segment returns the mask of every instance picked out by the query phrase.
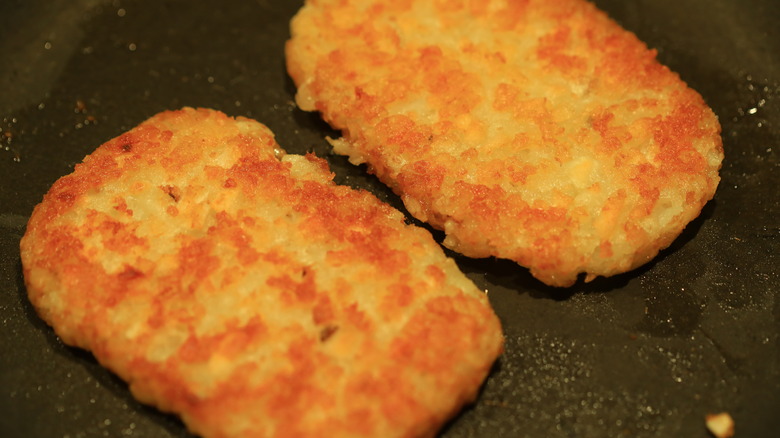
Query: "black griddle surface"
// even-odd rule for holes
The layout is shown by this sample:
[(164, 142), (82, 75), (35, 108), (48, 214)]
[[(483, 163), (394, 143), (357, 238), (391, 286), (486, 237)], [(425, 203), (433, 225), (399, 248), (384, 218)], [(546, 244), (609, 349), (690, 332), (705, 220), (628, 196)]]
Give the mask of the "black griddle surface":
[[(497, 363), (477, 401), (443, 429), (442, 437), (706, 437), (705, 414), (724, 411), (734, 416), (738, 437), (771, 437), (780, 429), (780, 301), (778, 291), (780, 88), (780, 9), (774, 0), (740, 1), (600, 0), (595, 3), (659, 52), (659, 58), (702, 94), (721, 119), (726, 157), (717, 195), (671, 247), (650, 264), (628, 274), (567, 289), (546, 288), (514, 263), (491, 259), (473, 260), (450, 253), (480, 288), (486, 289), (506, 332), (506, 353)], [(400, 200), (361, 167), (353, 167), (343, 157), (331, 155), (324, 136), (338, 136), (314, 114), (302, 113), (293, 105), (294, 87), (285, 71), (283, 53), (289, 22), (302, 1), (223, 0), (217, 1), (6, 0), (0, 6), (0, 273), (0, 437), (190, 437), (179, 420), (133, 401), (124, 383), (100, 366), (89, 353), (63, 345), (27, 302), (18, 247), (28, 216), (52, 183), (98, 146), (162, 110), (198, 105), (257, 119), (275, 131), (279, 143), (293, 154), (312, 151), (329, 160), (338, 182), (366, 189), (400, 209)]]

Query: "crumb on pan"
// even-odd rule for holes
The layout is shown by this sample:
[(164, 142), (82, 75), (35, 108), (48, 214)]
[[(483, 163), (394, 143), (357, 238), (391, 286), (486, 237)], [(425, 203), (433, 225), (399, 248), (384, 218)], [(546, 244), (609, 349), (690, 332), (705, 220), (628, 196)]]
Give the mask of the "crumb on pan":
[(706, 424), (707, 428), (712, 435), (717, 438), (730, 438), (734, 436), (734, 422), (731, 416), (727, 412), (706, 415)]

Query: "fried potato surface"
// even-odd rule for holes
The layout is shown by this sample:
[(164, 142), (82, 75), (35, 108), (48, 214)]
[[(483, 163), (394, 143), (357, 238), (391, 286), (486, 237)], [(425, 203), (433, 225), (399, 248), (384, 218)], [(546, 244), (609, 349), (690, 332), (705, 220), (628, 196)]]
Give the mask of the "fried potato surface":
[(514, 260), (548, 285), (569, 286), (584, 272), (587, 280), (623, 273), (647, 262), (675, 239), (715, 193), (723, 154), (719, 121), (700, 96), (654, 57), (656, 53), (585, 0), (424, 0), (418, 1), (308, 0), (293, 20), (286, 50), (288, 71), (298, 87), (297, 104), (304, 110), (317, 111), (344, 136), (332, 142), (335, 152), (348, 155), (353, 163), (363, 163), (400, 196), (411, 214), (446, 232), (445, 246), (471, 257), (492, 256)]
[(430, 436), (474, 396), (502, 348), (500, 325), (485, 296), (457, 268), (425, 230), (405, 224), (403, 215), (366, 192), (335, 185), (326, 162), (313, 156), (285, 155), (265, 125), (244, 118), (232, 119), (217, 111), (186, 109), (156, 115), (139, 126), (99, 147), (70, 174), (57, 181), (34, 211), (21, 244), (24, 277), (32, 304), (65, 343), (91, 350), (98, 361), (125, 379), (137, 399), (179, 415), (193, 432), (206, 437), (397, 437)]

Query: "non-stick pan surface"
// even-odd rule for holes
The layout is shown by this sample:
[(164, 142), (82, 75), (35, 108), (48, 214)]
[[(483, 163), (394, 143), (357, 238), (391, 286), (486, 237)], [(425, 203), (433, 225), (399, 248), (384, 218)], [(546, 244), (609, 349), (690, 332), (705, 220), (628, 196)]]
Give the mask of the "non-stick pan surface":
[[(473, 260), (452, 254), (462, 268), (488, 295), (505, 328), (506, 349), (476, 401), (442, 430), (443, 437), (706, 437), (705, 414), (725, 411), (736, 420), (737, 437), (774, 437), (780, 429), (780, 308), (778, 284), (780, 87), (780, 7), (775, 0), (600, 0), (595, 3), (659, 52), (659, 58), (702, 94), (722, 121), (726, 158), (717, 195), (672, 246), (646, 267), (617, 277), (567, 289), (547, 289), (516, 264), (498, 260)], [(329, 153), (325, 135), (337, 136), (314, 114), (301, 113), (293, 104), (294, 88), (284, 69), (283, 44), (288, 36), (288, 23), (302, 1), (240, 0), (179, 1), (175, 0), (6, 0), (0, 3), (0, 358), (0, 437), (190, 437), (179, 420), (133, 401), (124, 383), (98, 365), (89, 353), (63, 345), (35, 313), (26, 298), (18, 247), (28, 216), (52, 183), (99, 145), (162, 110), (201, 105), (267, 123), (283, 147), (294, 153), (313, 151), (329, 160), (339, 182), (370, 190), (399, 208), (400, 200), (361, 168)]]

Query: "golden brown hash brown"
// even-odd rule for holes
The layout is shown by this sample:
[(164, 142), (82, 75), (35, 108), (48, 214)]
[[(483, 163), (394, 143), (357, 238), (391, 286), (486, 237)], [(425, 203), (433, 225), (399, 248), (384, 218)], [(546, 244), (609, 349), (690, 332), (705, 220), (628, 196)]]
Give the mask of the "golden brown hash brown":
[(617, 274), (645, 263), (672, 242), (714, 194), (723, 155), (719, 121), (700, 96), (655, 59), (655, 53), (585, 0), (401, 0), (390, 2), (363, 0), (308, 0), (290, 24), (292, 36), (286, 47), (288, 71), (298, 87), (297, 102), (302, 109), (320, 111), (325, 120), (344, 134), (332, 142), (335, 152), (348, 155), (353, 163), (364, 163), (399, 195), (412, 215), (446, 232), (445, 246), (471, 257), (493, 256), (515, 260), (548, 285), (565, 286), (574, 283), (579, 273), (587, 273), (586, 279)]
[(285, 155), (266, 126), (244, 118), (233, 119), (215, 111), (186, 109), (160, 114), (96, 149), (73, 173), (58, 180), (33, 212), (20, 248), (30, 301), (65, 343), (91, 350), (99, 361), (122, 377), (139, 400), (178, 414), (193, 432), (207, 437), (430, 436), (465, 403), (471, 401), (503, 346), (500, 325), (486, 298), (445, 255), (427, 231), (404, 223), (403, 215), (366, 192), (335, 185), (326, 162), (314, 156)]

